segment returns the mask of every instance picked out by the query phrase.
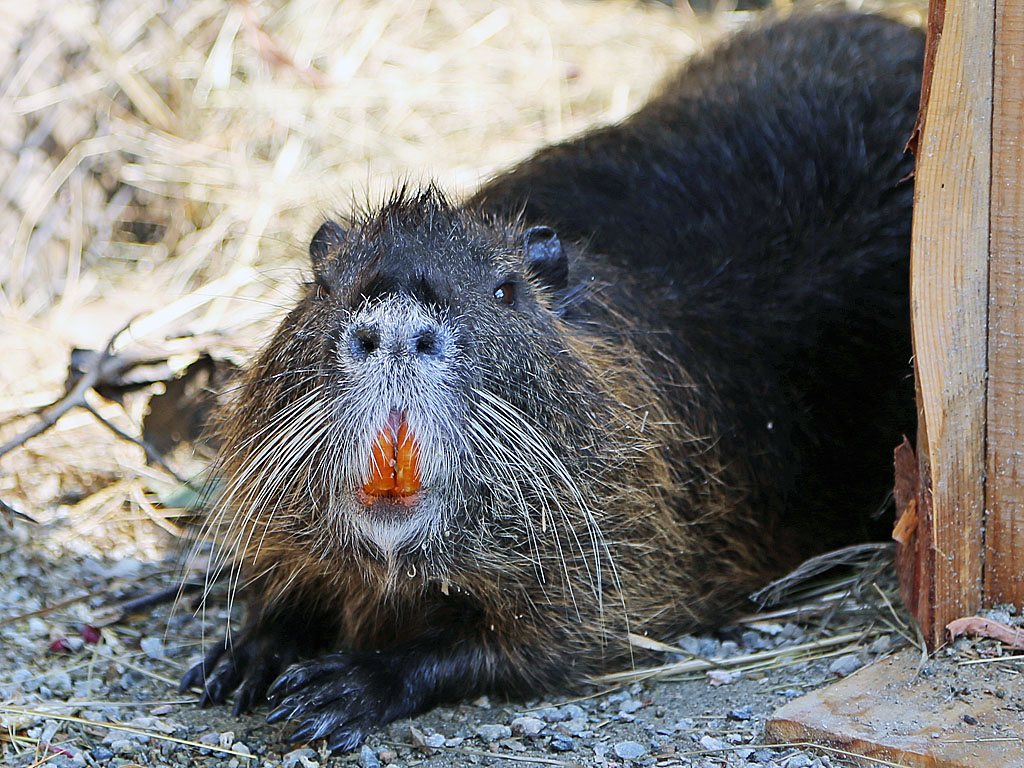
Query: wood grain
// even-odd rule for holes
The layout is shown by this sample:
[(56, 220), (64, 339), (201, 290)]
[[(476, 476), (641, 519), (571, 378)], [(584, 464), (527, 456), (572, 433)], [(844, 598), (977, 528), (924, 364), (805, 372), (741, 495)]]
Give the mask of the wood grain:
[(789, 702), (774, 713), (765, 726), (768, 739), (776, 743), (813, 742), (870, 758), (858, 763), (876, 768), (881, 764), (933, 768), (1024, 768), (1024, 735), (1021, 731), (1019, 712), (1014, 709), (1021, 663), (960, 665), (948, 659), (930, 661), (927, 674), (919, 674), (920, 652), (910, 647), (891, 657), (877, 661), (849, 677)]
[(1024, 305), (1019, 297), (1024, 296), (1024, 167), (1021, 142), (1024, 131), (1024, 0), (1002, 0), (997, 4), (993, 96), (989, 298), (986, 525), (985, 538), (985, 603), (1012, 602), (1019, 606), (1024, 604)]
[(942, 643), (945, 623), (974, 612), (980, 605), (982, 593), (982, 530), (984, 509), (987, 282), (988, 274), (991, 135), (991, 98), (994, 9), (990, 3), (967, 0), (947, 0), (941, 37), (938, 41), (930, 96), (917, 156), (911, 288), (915, 359), (924, 425), (918, 447), (922, 480), (928, 477), (932, 508), (931, 541), (934, 557), (931, 591), (932, 617), (923, 629), (931, 647)]

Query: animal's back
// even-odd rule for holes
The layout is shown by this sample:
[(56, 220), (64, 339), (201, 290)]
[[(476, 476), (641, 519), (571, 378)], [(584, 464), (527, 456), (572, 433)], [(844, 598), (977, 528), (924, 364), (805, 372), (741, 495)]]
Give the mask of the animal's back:
[(892, 483), (888, 448), (913, 429), (909, 321), (909, 250), (912, 197), (912, 158), (904, 150), (918, 105), (924, 38), (920, 31), (881, 17), (842, 13), (809, 15), (743, 32), (685, 68), (665, 85), (663, 93), (625, 121), (543, 150), (482, 188), (470, 204), (550, 226), (588, 242), (588, 252), (631, 274), (629, 285), (612, 299), (649, 326), (649, 346), (666, 365), (665, 375), (678, 366), (707, 387), (701, 406), (715, 413), (724, 454), (748, 457), (761, 501), (811, 538), (790, 537), (792, 550), (843, 542), (855, 531), (863, 536)]

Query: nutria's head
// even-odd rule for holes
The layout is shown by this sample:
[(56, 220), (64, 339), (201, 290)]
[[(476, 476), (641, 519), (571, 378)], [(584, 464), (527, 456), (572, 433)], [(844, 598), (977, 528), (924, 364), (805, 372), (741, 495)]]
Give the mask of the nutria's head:
[(589, 539), (595, 493), (607, 495), (609, 478), (645, 451), (638, 437), (624, 442), (621, 424), (647, 418), (611, 389), (639, 391), (638, 383), (617, 381), (615, 357), (563, 320), (563, 309), (582, 295), (566, 249), (552, 230), (496, 223), (453, 206), (434, 189), (396, 197), (380, 211), (352, 222), (323, 224), (311, 240), (312, 277), (298, 303), (254, 365), (225, 421), (224, 462), (229, 483), (221, 506), (232, 520), (233, 547), (254, 550), (268, 540), (304, 548), (322, 559), (355, 552), (361, 558), (451, 571), (473, 550), (531, 546), (552, 527), (572, 528), (571, 537)]

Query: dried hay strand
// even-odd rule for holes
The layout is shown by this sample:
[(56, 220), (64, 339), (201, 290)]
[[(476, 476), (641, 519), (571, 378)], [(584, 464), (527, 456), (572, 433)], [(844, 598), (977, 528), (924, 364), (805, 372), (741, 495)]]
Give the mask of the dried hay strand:
[[(34, 3), (6, 3), (0, 16), (0, 92), (0, 226), (7, 249), (0, 265), (0, 444), (24, 430), (25, 414), (59, 397), (71, 347), (101, 348), (116, 329), (131, 323), (118, 342), (122, 348), (185, 334), (218, 334), (227, 351), (242, 361), (288, 303), (305, 265), (305, 243), (323, 215), (384, 194), (397, 183), (432, 178), (458, 194), (544, 143), (623, 117), (642, 102), (672, 68), (751, 14), (717, 13), (698, 18), (683, 1), (676, 6), (620, 0), (516, 0), (498, 5), (484, 0), (305, 0), (277, 1), (40, 0)], [(137, 501), (170, 490), (174, 483), (134, 445), (123, 442), (86, 412), (72, 411), (53, 428), (1, 459), (0, 497), (45, 522), (59, 513), (109, 534), (120, 529), (139, 543), (151, 512)], [(89, 404), (126, 434), (138, 434), (146, 398), (126, 398), (123, 407), (92, 396)], [(922, 4), (888, 3), (889, 11), (920, 23)]]

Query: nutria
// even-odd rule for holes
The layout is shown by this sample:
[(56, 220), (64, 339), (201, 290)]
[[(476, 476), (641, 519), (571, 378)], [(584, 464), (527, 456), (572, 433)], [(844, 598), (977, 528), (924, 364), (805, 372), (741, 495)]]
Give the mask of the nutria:
[(594, 673), (631, 663), (627, 632), (663, 637), (723, 623), (743, 607), (746, 594), (799, 559), (853, 536), (891, 487), (890, 449), (913, 424), (908, 307), (911, 163), (902, 150), (916, 115), (923, 35), (881, 17), (831, 14), (790, 18), (740, 34), (689, 66), (630, 119), (541, 151), (458, 205), (434, 187), (397, 192), (381, 209), (321, 225), (311, 241), (312, 276), (296, 305), (253, 364), (223, 418), (222, 470), (228, 482), (213, 520), (215, 556), (248, 604), (248, 624), (188, 673), (182, 685), (202, 684), (204, 705), (236, 695), (236, 712), (271, 698), (269, 721), (300, 719), (295, 741), (326, 737), (331, 750), (351, 749), (374, 727), (446, 702), (490, 692), (525, 697), (572, 689)]

